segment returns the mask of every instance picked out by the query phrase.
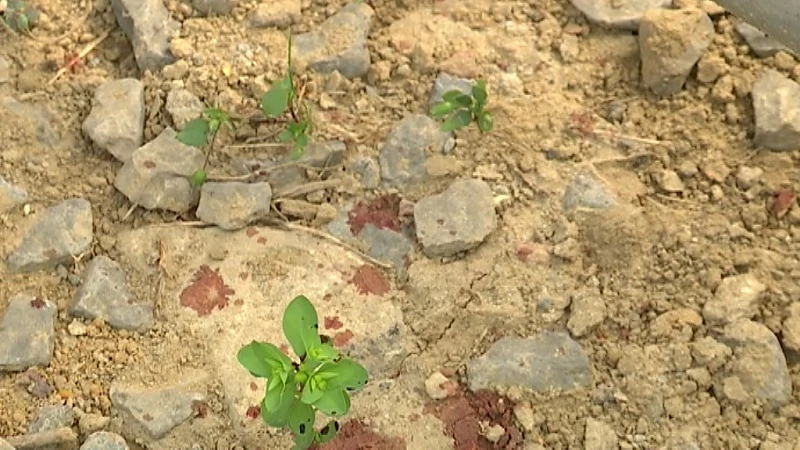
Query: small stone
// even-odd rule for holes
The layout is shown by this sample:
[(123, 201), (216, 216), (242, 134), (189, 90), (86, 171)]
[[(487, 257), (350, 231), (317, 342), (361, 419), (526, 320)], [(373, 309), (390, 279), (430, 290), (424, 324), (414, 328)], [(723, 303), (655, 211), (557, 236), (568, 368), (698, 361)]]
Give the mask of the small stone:
[(755, 117), (755, 129), (754, 142), (758, 145), (771, 150), (782, 151), (790, 151), (800, 148), (800, 107), (795, 100), (800, 97), (800, 85), (775, 70), (767, 70), (753, 85), (752, 94)]
[(54, 269), (60, 264), (73, 263), (72, 257), (84, 253), (90, 249), (93, 239), (93, 218), (91, 204), (85, 199), (71, 198), (42, 212), (39, 220), (27, 233), (20, 244), (8, 257), (8, 267), (13, 272), (32, 272), (48, 269)]
[(494, 443), (498, 443), (502, 437), (506, 434), (506, 430), (501, 426), (497, 424), (493, 424), (489, 428), (482, 432), (482, 434), (489, 442)]
[(161, 73), (164, 78), (168, 80), (180, 80), (186, 78), (189, 72), (190, 68), (189, 63), (185, 60), (181, 59), (171, 64), (168, 64), (163, 67)]
[(414, 215), (417, 237), (423, 247), (423, 252), (430, 257), (447, 257), (477, 247), (498, 227), (491, 189), (486, 182), (475, 179), (469, 179), (455, 182), (442, 193), (421, 199), (414, 207)]
[(693, 358), (698, 365), (706, 367), (713, 373), (724, 365), (732, 354), (732, 350), (726, 345), (709, 336), (706, 336), (692, 344), (691, 350)]
[(28, 192), (8, 182), (0, 175), (0, 214), (3, 214), (28, 201)]
[(22, 294), (18, 294), (11, 299), (0, 326), (0, 371), (23, 371), (34, 366), (45, 366), (49, 365), (54, 349), (56, 336), (54, 327), (57, 310), (57, 306), (47, 300)]
[(107, 82), (97, 88), (95, 92), (91, 111), (82, 124), (82, 131), (99, 147), (108, 152), (121, 162), (125, 162), (130, 159), (132, 153), (142, 145), (144, 128), (145, 112), (144, 83), (136, 79), (121, 79)]
[(268, 182), (253, 183), (233, 182), (218, 183), (214, 182), (206, 182), (202, 187), (199, 204), (196, 213), (198, 218), (207, 223), (215, 225), (224, 230), (238, 230), (269, 214), (272, 197), (272, 191)]
[(698, 9), (688, 8), (679, 10), (651, 9), (646, 12), (639, 27), (639, 39), (642, 64), (641, 68), (643, 83), (658, 96), (669, 96), (679, 92), (688, 78), (694, 66), (704, 54), (711, 43), (715, 34), (714, 25), (706, 13)]
[(88, 327), (84, 323), (77, 319), (73, 319), (67, 327), (68, 333), (72, 336), (84, 336), (88, 334)]
[(535, 414), (533, 410), (527, 402), (518, 404), (514, 408), (514, 416), (519, 424), (522, 426), (525, 431), (533, 431), (536, 425), (536, 419)]
[(194, 392), (182, 386), (165, 386), (143, 389), (135, 387), (125, 386), (115, 382), (111, 386), (109, 393), (113, 406), (121, 415), (128, 427), (140, 427), (146, 432), (146, 436), (141, 436), (142, 440), (162, 439), (173, 429), (194, 416), (194, 403), (205, 401), (205, 394)]
[(712, 83), (729, 71), (729, 67), (724, 59), (720, 57), (706, 54), (698, 61), (697, 68), (697, 79), (702, 83)]
[(714, 298), (706, 302), (703, 309), (703, 316), (706, 321), (713, 324), (727, 324), (738, 320), (751, 318), (758, 312), (758, 308), (761, 297), (766, 291), (767, 287), (751, 274), (744, 274), (724, 278), (717, 288)]
[(153, 306), (137, 300), (130, 290), (127, 284), (127, 276), (118, 263), (103, 255), (99, 255), (91, 260), (84, 270), (82, 283), (76, 292), (73, 302), (69, 309), (70, 314), (76, 317), (91, 319), (101, 318), (113, 328), (142, 331), (147, 329), (153, 324)]
[(444, 387), (446, 383), (450, 383), (450, 380), (440, 372), (434, 372), (425, 382), (425, 390), (429, 397), (435, 400), (440, 400), (448, 397), (448, 390)]
[(675, 172), (671, 170), (663, 170), (658, 178), (659, 187), (666, 193), (680, 193), (684, 191), (685, 187), (679, 175)]
[(176, 130), (182, 130), (189, 121), (200, 118), (205, 107), (201, 100), (187, 89), (173, 89), (167, 95), (165, 108), (172, 118), (173, 124)]
[(89, 435), (104, 429), (111, 423), (111, 418), (103, 416), (99, 414), (88, 413), (81, 416), (78, 421), (78, 427), (82, 435)]
[(788, 51), (787, 47), (783, 45), (779, 42), (769, 37), (757, 28), (743, 21), (738, 21), (735, 26), (735, 29), (746, 42), (751, 49), (758, 57), (763, 58), (773, 56), (781, 51)]
[(599, 294), (585, 293), (575, 295), (570, 306), (571, 312), (570, 317), (567, 323), (567, 327), (573, 336), (578, 337), (584, 336), (605, 320), (607, 311), (605, 303)]
[(467, 363), (467, 372), (470, 390), (474, 391), (505, 386), (517, 386), (538, 392), (567, 391), (591, 384), (592, 374), (589, 358), (579, 344), (564, 333), (557, 333), (547, 331), (530, 338), (504, 337), (493, 344), (485, 354)]
[(651, 323), (650, 330), (654, 336), (675, 339), (686, 342), (691, 339), (695, 330), (703, 324), (703, 318), (694, 310), (687, 308), (680, 308), (662, 313)]
[(736, 183), (739, 188), (743, 190), (748, 190), (760, 181), (764, 172), (763, 169), (755, 167), (741, 166), (736, 174)]
[(449, 134), (441, 131), (439, 123), (426, 115), (416, 114), (404, 118), (389, 135), (380, 151), (379, 160), (381, 171), (381, 177), (389, 187), (402, 188), (424, 181), (427, 177), (425, 165), (427, 151), (442, 153)]
[(380, 169), (381, 171), (379, 164), (374, 159), (367, 157), (358, 157), (351, 161), (348, 170), (353, 172), (358, 178), (362, 186), (366, 189), (375, 189), (379, 187), (381, 178)]
[(250, 26), (257, 28), (285, 28), (298, 22), (301, 17), (302, 11), (302, 2), (299, 0), (276, 0), (269, 2), (259, 4), (256, 8), (252, 10), (249, 16)]
[(49, 430), (36, 433), (32, 433), (16, 436), (7, 437), (6, 441), (14, 448), (21, 450), (61, 449), (71, 449), (78, 448), (78, 435), (70, 428), (64, 427), (53, 430)]
[(586, 421), (584, 439), (584, 448), (587, 450), (614, 450), (618, 449), (618, 438), (616, 433), (612, 427), (606, 423), (600, 421), (590, 417)]
[(290, 218), (297, 218), (307, 220), (311, 220), (315, 218), (317, 214), (317, 205), (305, 201), (292, 199), (285, 199), (280, 201), (280, 211), (286, 216)]
[(607, 27), (631, 30), (637, 30), (642, 19), (646, 11), (657, 8), (667, 8), (671, 6), (673, 0), (619, 0), (615, 1), (609, 0), (571, 0), (571, 3), (586, 16), (591, 21)]
[(80, 449), (81, 450), (128, 450), (129, 448), (124, 438), (114, 433), (100, 431), (91, 434), (84, 442)]
[[(302, 166), (317, 169), (326, 169), (338, 166), (344, 163), (347, 151), (346, 143), (339, 141), (322, 142), (312, 143), (307, 146), (302, 156), (297, 162)], [(286, 163), (292, 162), (291, 157), (287, 155)]]
[(111, 5), (118, 23), (132, 45), (137, 64), (142, 71), (150, 70), (154, 72), (173, 62), (174, 58), (169, 51), (169, 41), (180, 29), (180, 24), (171, 17), (162, 0), (111, 0)]
[(784, 321), (782, 325), (782, 343), (788, 350), (800, 353), (800, 302), (795, 302), (789, 309), (789, 316)]
[(212, 14), (221, 15), (229, 14), (239, 2), (239, 0), (192, 0), (192, 6), (202, 14), (208, 15)]
[(593, 173), (587, 171), (583, 171), (578, 174), (570, 183), (565, 190), (562, 199), (562, 206), (565, 211), (569, 211), (578, 208), (582, 208), (602, 210), (610, 208), (617, 204), (617, 199), (613, 192)]
[(75, 419), (75, 416), (71, 407), (66, 405), (60, 405), (56, 406), (45, 406), (38, 411), (36, 417), (28, 428), (28, 433), (35, 433), (57, 429), (63, 427), (71, 427)]
[(467, 79), (455, 77), (446, 73), (442, 72), (437, 77), (434, 82), (429, 99), (429, 105), (432, 106), (442, 101), (443, 99), (443, 95), (449, 91), (456, 90), (464, 94), (471, 95), (472, 85), (472, 81)]

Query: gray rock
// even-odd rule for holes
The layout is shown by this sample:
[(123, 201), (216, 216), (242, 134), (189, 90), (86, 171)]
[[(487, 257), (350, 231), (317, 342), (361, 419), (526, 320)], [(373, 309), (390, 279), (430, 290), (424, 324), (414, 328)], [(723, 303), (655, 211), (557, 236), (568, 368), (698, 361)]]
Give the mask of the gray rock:
[(9, 437), (5, 440), (14, 448), (21, 450), (39, 450), (62, 449), (71, 449), (78, 448), (78, 435), (70, 428), (64, 427), (57, 429)]
[(762, 295), (766, 292), (767, 287), (750, 273), (724, 278), (716, 289), (714, 298), (706, 302), (703, 308), (703, 316), (705, 321), (713, 325), (723, 325), (743, 319), (750, 319), (756, 315)]
[(440, 194), (424, 198), (416, 203), (414, 210), (417, 237), (423, 248), (423, 252), (430, 257), (445, 257), (477, 247), (498, 227), (491, 188), (483, 180), (469, 179), (455, 182)]
[(732, 323), (726, 326), (720, 339), (726, 344), (733, 349), (733, 356), (729, 366), (731, 376), (737, 378), (746, 393), (763, 401), (769, 406), (775, 408), (781, 407), (790, 401), (792, 394), (792, 383), (786, 360), (777, 337), (765, 325), (744, 319)]
[(269, 183), (264, 182), (254, 183), (230, 182), (221, 183), (211, 182), (206, 182), (202, 187), (200, 199), (196, 214), (198, 218), (204, 222), (215, 225), (225, 230), (236, 230), (244, 228), (249, 224), (269, 214), (272, 197), (272, 191)]
[(138, 80), (129, 78), (109, 81), (98, 87), (95, 93), (91, 111), (82, 124), (82, 131), (100, 148), (107, 151), (120, 161), (125, 162), (130, 159), (132, 153), (142, 145), (145, 115), (144, 84)]
[(366, 157), (359, 157), (352, 160), (347, 170), (354, 172), (365, 189), (375, 189), (379, 187), (381, 178), (380, 167), (377, 161), (372, 158)]
[(364, 365), (367, 369), (372, 379), (383, 379), (396, 377), (400, 372), (402, 365), (408, 354), (408, 349), (404, 342), (408, 336), (408, 329), (403, 322), (402, 313), (398, 308), (382, 310), (384, 317), (381, 321), (381, 325), (373, 330), (368, 334), (357, 335), (347, 344), (342, 347), (342, 351), (350, 357)]
[(188, 90), (184, 89), (173, 89), (167, 95), (165, 104), (165, 108), (172, 119), (175, 129), (182, 130), (186, 123), (194, 119), (200, 118), (205, 108), (205, 106), (200, 99)]
[(28, 433), (34, 433), (52, 430), (59, 428), (72, 426), (75, 419), (75, 415), (71, 407), (67, 405), (52, 405), (41, 408), (37, 413), (35, 418), (28, 428)]
[(194, 415), (194, 402), (205, 401), (205, 394), (191, 391), (181, 386), (172, 386), (160, 387), (144, 390), (112, 383), (109, 393), (113, 407), (120, 413), (127, 428), (138, 428), (147, 434), (143, 437), (157, 440), (166, 436), (170, 431), (190, 418)]
[(45, 106), (22, 103), (9, 96), (4, 96), (0, 98), (0, 109), (12, 116), (24, 122), (29, 122), (35, 132), (35, 137), (38, 142), (52, 148), (56, 148), (61, 143), (61, 136), (54, 124), (56, 118)]
[(298, 35), (293, 39), (294, 51), (293, 56), (299, 61), (303, 61), (311, 69), (321, 73), (330, 73), (336, 71), (348, 78), (360, 78), (368, 72), (371, 61), (370, 53), (366, 45), (373, 11), (365, 2), (355, 2), (346, 6), (322, 23), (318, 28), (311, 32)]
[(55, 304), (39, 298), (22, 294), (12, 297), (0, 327), (0, 371), (22, 371), (34, 366), (47, 366), (51, 360), (55, 344), (55, 332), (54, 325), (57, 312), (57, 308)]
[(269, 2), (259, 4), (256, 8), (252, 10), (249, 16), (249, 20), (250, 26), (257, 28), (272, 28), (270, 27), (284, 28), (296, 23), (301, 18), (302, 10), (302, 0), (274, 0)]
[(365, 243), (367, 248), (367, 254), (372, 257), (381, 261), (392, 264), (398, 272), (404, 272), (406, 267), (407, 258), (413, 247), (411, 240), (407, 238), (404, 234), (390, 229), (380, 229), (371, 224), (367, 224), (358, 234), (358, 239)]
[[(339, 141), (329, 141), (325, 142), (318, 142), (310, 143), (306, 148), (302, 156), (298, 161), (301, 166), (317, 169), (323, 169), (338, 166), (344, 163), (347, 151), (346, 143)], [(287, 155), (286, 163), (292, 162), (291, 156)]]
[(202, 14), (208, 15), (211, 14), (215, 14), (220, 15), (229, 14), (239, 2), (239, 0), (192, 0), (192, 4), (195, 9)]
[(768, 70), (753, 84), (752, 95), (755, 118), (755, 130), (754, 141), (756, 145), (772, 150), (781, 151), (791, 151), (800, 148), (800, 104), (796, 101), (800, 96), (800, 84), (773, 70)]
[(441, 153), (450, 134), (441, 131), (439, 123), (426, 115), (416, 114), (404, 118), (389, 135), (381, 150), (379, 157), (379, 163), (381, 167), (381, 177), (389, 187), (403, 188), (427, 179), (427, 172), (425, 166), (426, 152), (430, 149), (437, 153)]
[(619, 440), (616, 433), (612, 427), (606, 423), (597, 420), (589, 416), (586, 420), (584, 440), (584, 448), (587, 450), (618, 450)]
[(24, 203), (28, 200), (28, 196), (27, 191), (8, 182), (0, 175), (0, 214), (5, 213), (18, 206)]
[(111, 5), (119, 25), (132, 44), (135, 58), (140, 70), (158, 71), (165, 66), (174, 62), (174, 57), (169, 51), (169, 44), (172, 38), (180, 29), (180, 25), (176, 20), (172, 19), (162, 0), (111, 0)]
[(566, 211), (582, 208), (601, 210), (612, 208), (618, 202), (615, 194), (601, 181), (592, 172), (584, 171), (577, 174), (566, 188), (562, 200), (562, 207)]
[(126, 274), (118, 263), (103, 255), (99, 255), (91, 260), (84, 269), (83, 281), (77, 290), (69, 310), (70, 314), (76, 317), (91, 319), (101, 318), (114, 328), (129, 330), (144, 330), (149, 328), (153, 321), (153, 306), (137, 300), (128, 288)]
[(158, 137), (138, 149), (119, 171), (114, 182), (115, 187), (132, 202), (149, 210), (162, 209), (182, 213), (197, 205), (200, 192), (191, 185), (190, 178), (196, 170), (202, 168), (205, 159), (201, 150), (193, 147), (187, 146), (177, 140), (175, 131), (167, 127)]
[(646, 11), (655, 8), (667, 8), (671, 6), (673, 0), (571, 0), (571, 3), (586, 16), (591, 21), (607, 27), (632, 30), (637, 30), (640, 22)]
[(72, 256), (82, 254), (90, 249), (93, 239), (93, 217), (91, 205), (87, 200), (74, 198), (66, 200), (61, 203), (42, 212), (41, 217), (26, 234), (21, 243), (8, 257), (8, 267), (13, 272), (33, 272), (46, 269), (54, 269), (60, 264), (73, 263)]
[(546, 331), (529, 338), (504, 337), (499, 340), (482, 356), (469, 362), (467, 368), (469, 387), (472, 391), (503, 386), (517, 386), (539, 392), (565, 391), (587, 386), (591, 383), (592, 375), (589, 358), (579, 344), (570, 338), (567, 334)]
[(573, 298), (570, 306), (571, 312), (570, 317), (567, 323), (567, 327), (573, 336), (578, 337), (582, 337), (604, 321), (606, 317), (606, 306), (603, 299), (599, 293), (582, 293), (577, 295)]
[(757, 28), (743, 21), (738, 21), (735, 26), (735, 29), (746, 42), (751, 49), (758, 57), (763, 58), (772, 56), (781, 51), (790, 51), (786, 46), (768, 36)]
[(471, 95), (473, 81), (466, 79), (458, 78), (442, 72), (437, 77), (434, 82), (432, 90), (429, 99), (429, 105), (433, 105), (442, 101), (444, 94), (452, 90), (457, 90), (467, 95)]
[(86, 440), (80, 448), (80, 450), (128, 450), (129, 448), (124, 438), (114, 433), (102, 431), (91, 434)]
[(678, 10), (652, 9), (646, 12), (639, 27), (639, 42), (642, 65), (642, 83), (657, 95), (667, 96), (679, 93), (695, 65), (704, 54), (711, 43), (715, 34), (714, 24), (706, 13), (698, 9), (688, 8)]

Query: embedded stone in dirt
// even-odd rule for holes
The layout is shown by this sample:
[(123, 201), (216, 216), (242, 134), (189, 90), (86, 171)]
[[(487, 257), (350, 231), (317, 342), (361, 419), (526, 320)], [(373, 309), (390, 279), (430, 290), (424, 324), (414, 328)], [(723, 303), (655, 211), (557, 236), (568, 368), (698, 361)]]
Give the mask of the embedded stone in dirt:
[(414, 208), (414, 216), (418, 241), (422, 244), (424, 253), (430, 257), (447, 257), (477, 247), (498, 227), (491, 188), (483, 180), (469, 179), (455, 182), (440, 194), (421, 199)]
[(239, 0), (192, 0), (192, 6), (199, 12), (206, 15), (213, 14), (222, 15), (230, 13), (239, 2)]
[(41, 216), (23, 238), (21, 244), (8, 256), (8, 266), (11, 272), (32, 272), (48, 269), (53, 269), (60, 264), (67, 264), (73, 262), (72, 256), (83, 254), (90, 249), (93, 239), (93, 217), (91, 203), (85, 199), (73, 198), (66, 200), (55, 206), (49, 208), (42, 212)]
[(588, 171), (582, 171), (575, 176), (566, 188), (562, 198), (562, 206), (565, 211), (569, 211), (577, 208), (600, 209), (607, 209), (613, 207), (617, 202), (616, 196), (604, 182), (600, 180), (596, 174)]
[(302, 0), (276, 0), (266, 3), (261, 3), (254, 9), (250, 12), (249, 19), (250, 26), (257, 28), (285, 28), (297, 22), (302, 16)]
[(605, 0), (570, 0), (573, 5), (584, 14), (586, 15), (589, 20), (604, 26), (632, 30), (637, 30), (640, 22), (646, 11), (655, 8), (667, 8), (671, 6), (673, 0), (623, 0), (619, 1)]
[(769, 37), (757, 28), (743, 21), (738, 21), (735, 26), (736, 32), (743, 38), (750, 48), (758, 57), (763, 58), (772, 56), (781, 51), (788, 51), (788, 48), (779, 42)]
[(129, 448), (124, 438), (114, 433), (103, 431), (99, 431), (89, 435), (82, 445), (80, 450), (128, 450)]
[(128, 198), (131, 202), (149, 210), (162, 209), (179, 213), (185, 212), (197, 205), (199, 196), (197, 190), (192, 187), (190, 179), (194, 172), (202, 167), (205, 159), (201, 150), (185, 145), (176, 139), (176, 133), (172, 128), (166, 128), (157, 138), (136, 150), (119, 171), (114, 181), (114, 186)]
[(590, 385), (592, 377), (591, 367), (588, 357), (580, 345), (566, 334), (546, 331), (529, 338), (504, 337), (494, 343), (484, 355), (470, 361), (467, 365), (467, 374), (471, 391), (507, 386), (517, 386), (539, 392), (548, 392), (556, 390), (570, 390)]
[(169, 432), (190, 418), (194, 416), (195, 412), (194, 406), (196, 402), (205, 402), (205, 393), (191, 388), (188, 384), (176, 384), (145, 388), (123, 385), (115, 382), (110, 387), (109, 394), (113, 407), (123, 418), (126, 437), (130, 439), (140, 439), (145, 442), (164, 438)]
[(56, 429), (16, 436), (6, 437), (6, 442), (14, 449), (25, 450), (52, 449), (73, 449), (78, 447), (78, 435), (69, 426)]
[(750, 273), (728, 277), (723, 279), (717, 288), (714, 298), (707, 301), (703, 308), (703, 316), (706, 321), (712, 324), (723, 325), (734, 322), (740, 319), (750, 319), (757, 313), (762, 296), (768, 288)]
[(773, 408), (781, 407), (791, 400), (792, 392), (792, 383), (784, 353), (776, 336), (765, 326), (759, 323), (744, 319), (732, 323), (725, 327), (721, 339), (733, 349), (733, 355), (730, 367), (730, 375), (736, 377), (747, 394), (763, 401)]
[[(347, 148), (346, 144), (341, 141), (335, 141), (331, 141), (310, 143), (306, 148), (301, 158), (296, 162), (302, 166), (317, 169), (323, 169), (336, 167), (344, 163), (346, 158)], [(284, 160), (285, 163), (294, 162), (288, 153)]]
[(800, 85), (775, 70), (768, 70), (753, 83), (752, 94), (755, 119), (755, 134), (753, 138), (755, 144), (771, 150), (782, 151), (788, 151), (800, 148), (800, 108), (795, 100), (800, 97)]
[(138, 330), (142, 331), (150, 327), (153, 322), (153, 309), (152, 305), (137, 300), (127, 285), (127, 276), (118, 263), (103, 255), (99, 255), (91, 260), (84, 270), (82, 284), (77, 290), (69, 311), (72, 316), (90, 319), (100, 318), (107, 322), (111, 327), (128, 330)]
[(358, 239), (365, 243), (367, 248), (366, 250), (368, 255), (380, 261), (392, 264), (398, 272), (398, 277), (405, 273), (409, 253), (413, 248), (412, 242), (404, 233), (388, 229), (380, 229), (372, 224), (367, 224), (358, 235)]
[(161, 0), (111, 0), (111, 5), (118, 23), (132, 45), (136, 61), (140, 70), (158, 71), (166, 65), (174, 62), (174, 57), (169, 51), (169, 43), (172, 38), (180, 29), (180, 23), (173, 19), (164, 4)]
[(444, 94), (452, 90), (457, 90), (464, 94), (471, 95), (472, 91), (472, 81), (462, 78), (455, 77), (446, 73), (442, 72), (437, 77), (434, 82), (429, 99), (429, 105), (431, 106), (442, 101)]
[(361, 184), (366, 189), (374, 189), (378, 188), (381, 180), (380, 167), (378, 163), (375, 159), (367, 157), (356, 157), (349, 162), (348, 171), (354, 173)]
[(350, 420), (341, 426), (334, 439), (325, 444), (312, 447), (318, 450), (406, 450), (406, 445), (402, 438), (396, 437), (389, 437), (383, 436), (370, 429), (360, 421), (356, 420)]
[(587, 450), (618, 450), (619, 440), (613, 427), (606, 423), (590, 417), (586, 419), (584, 439), (584, 448)]
[(567, 323), (567, 327), (573, 336), (580, 337), (585, 335), (606, 319), (606, 306), (604, 301), (600, 294), (595, 292), (591, 293), (585, 292), (577, 294), (573, 299), (570, 306), (571, 312), (570, 317)]
[(204, 222), (215, 225), (224, 230), (232, 231), (241, 229), (253, 222), (269, 214), (272, 197), (272, 191), (270, 185), (266, 182), (251, 183), (235, 182), (207, 182), (202, 185), (199, 204), (196, 213), (197, 217)]
[(108, 152), (121, 162), (125, 162), (129, 160), (133, 152), (141, 146), (143, 142), (145, 111), (144, 84), (139, 80), (129, 78), (109, 81), (98, 87), (95, 92), (91, 111), (82, 124), (82, 131), (99, 147)]
[(36, 297), (23, 294), (18, 294), (11, 298), (10, 302), (0, 326), (0, 371), (23, 371), (33, 366), (45, 366), (49, 365), (54, 349), (56, 336), (54, 326), (57, 310), (56, 305), (46, 300)]
[(167, 95), (165, 104), (165, 108), (172, 119), (173, 125), (177, 130), (182, 130), (189, 121), (200, 118), (205, 108), (201, 100), (189, 90), (185, 89), (171, 89)]
[(36, 416), (29, 426), (28, 433), (34, 433), (51, 430), (63, 427), (71, 427), (75, 419), (75, 415), (71, 406), (65, 405), (50, 405), (41, 408), (36, 414)]
[(0, 214), (6, 213), (17, 206), (25, 203), (28, 199), (28, 195), (27, 191), (8, 182), (0, 175)]
[(313, 31), (295, 36), (293, 41), (294, 47), (294, 57), (308, 65), (310, 69), (322, 73), (329, 73), (335, 71), (348, 78), (358, 78), (366, 74), (369, 69), (371, 60), (369, 51), (366, 46), (372, 18), (374, 12), (370, 6), (362, 2), (354, 2), (344, 7), (338, 12), (326, 20)]
[(643, 84), (652, 90), (656, 95), (667, 96), (679, 93), (695, 65), (705, 53), (715, 35), (714, 25), (706, 13), (699, 9), (689, 8), (679, 10), (651, 9), (646, 12), (639, 27), (639, 40), (642, 64), (641, 68)]
[(400, 121), (388, 136), (380, 151), (379, 160), (381, 171), (381, 177), (388, 186), (402, 189), (426, 180), (427, 175), (425, 166), (426, 152), (439, 153), (443, 151), (450, 134), (441, 131), (439, 123), (426, 115), (418, 114), (413, 114)]

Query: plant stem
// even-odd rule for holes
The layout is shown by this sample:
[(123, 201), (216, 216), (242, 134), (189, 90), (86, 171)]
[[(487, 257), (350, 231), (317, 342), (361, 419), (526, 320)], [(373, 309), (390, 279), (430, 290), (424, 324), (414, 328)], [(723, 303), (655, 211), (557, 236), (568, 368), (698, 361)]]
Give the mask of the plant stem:
[(213, 151), (219, 129), (213, 132), (213, 133), (210, 144), (209, 143), (208, 149), (205, 153), (205, 158), (202, 170), (205, 171), (207, 167), (210, 157), (210, 156)]

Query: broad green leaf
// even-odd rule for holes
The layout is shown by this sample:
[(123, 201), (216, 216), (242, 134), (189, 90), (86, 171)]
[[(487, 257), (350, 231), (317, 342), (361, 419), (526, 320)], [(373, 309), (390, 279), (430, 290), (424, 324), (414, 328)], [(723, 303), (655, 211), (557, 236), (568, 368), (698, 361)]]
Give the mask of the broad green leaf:
[(455, 110), (455, 106), (451, 103), (446, 101), (444, 101), (437, 104), (432, 107), (430, 112), (431, 116), (438, 118), (439, 117), (443, 117), (450, 114)]
[(493, 117), (492, 113), (488, 111), (484, 111), (478, 115), (477, 119), (477, 123), (479, 128), (481, 132), (486, 133), (490, 132), (493, 127)]
[(315, 407), (326, 415), (334, 417), (340, 417), (346, 415), (350, 408), (350, 396), (343, 390), (336, 389), (334, 390), (326, 390), (323, 394), (313, 405)]
[(207, 172), (201, 169), (195, 171), (191, 177), (191, 183), (193, 187), (198, 187), (202, 186), (205, 182), (207, 178)]
[(460, 90), (454, 89), (448, 91), (442, 95), (442, 97), (443, 101), (455, 104), (457, 103), (457, 99), (461, 96), (464, 95)]
[(245, 367), (252, 374), (257, 377), (266, 378), (271, 377), (276, 369), (283, 372), (287, 372), (292, 370), (292, 361), (273, 344), (253, 341), (251, 343), (241, 348), (237, 354), (237, 358), (241, 365)]
[(293, 383), (286, 383), (281, 385), (280, 389), (268, 391), (262, 401), (261, 408), (261, 412), (262, 418), (267, 425), (278, 428), (283, 427), (288, 423), (289, 413), (298, 401), (295, 396)]
[(488, 97), (486, 89), (486, 82), (484, 79), (480, 79), (472, 86), (472, 96), (474, 97), (478, 104), (482, 105), (485, 104)]
[(179, 132), (177, 133), (176, 138), (185, 145), (196, 147), (201, 147), (206, 144), (208, 136), (210, 132), (210, 127), (208, 121), (203, 118), (198, 118), (192, 120), (185, 124), (184, 128)]
[(308, 138), (307, 134), (304, 133), (306, 132), (303, 132), (296, 136), (295, 142), (295, 146), (299, 148), (304, 149), (307, 147), (308, 143)]
[(453, 103), (459, 107), (461, 107), (470, 108), (473, 104), (473, 98), (468, 95), (464, 94), (461, 94), (452, 101), (452, 103)]
[(334, 420), (330, 420), (320, 431), (316, 433), (315, 441), (320, 444), (323, 444), (332, 440), (335, 436), (339, 429), (338, 421)]
[(294, 140), (294, 136), (291, 131), (292, 130), (286, 129), (285, 128), (278, 136), (278, 140), (283, 143), (285, 143), (290, 142)]
[(297, 442), (306, 442), (310, 445), (313, 442), (315, 435), (314, 425), (315, 421), (315, 415), (314, 410), (311, 405), (296, 401), (288, 415), (288, 425), (290, 429), (294, 434)]
[(291, 160), (296, 161), (301, 159), (305, 153), (305, 147), (302, 147), (298, 145), (294, 145), (291, 152), (289, 156)]
[(328, 380), (327, 387), (328, 390), (335, 389), (345, 389), (351, 392), (355, 392), (365, 387), (368, 381), (368, 371), (360, 364), (348, 358), (344, 358), (337, 362), (326, 364), (325, 367), (321, 368), (318, 375), (323, 377)]
[(304, 386), (300, 400), (304, 403), (309, 404), (309, 405), (315, 403), (324, 394), (323, 387), (319, 385), (319, 379), (313, 375)]
[(329, 362), (334, 360), (340, 357), (340, 353), (332, 344), (328, 343), (322, 343), (318, 346), (315, 346), (310, 348), (308, 352), (310, 359), (321, 362)]
[(290, 75), (289, 75), (275, 82), (267, 92), (262, 97), (261, 107), (264, 114), (268, 117), (275, 117), (284, 114), (288, 107), (292, 93), (292, 84)]
[(458, 129), (468, 126), (471, 121), (472, 117), (471, 112), (467, 110), (460, 110), (448, 118), (441, 126), (441, 130), (445, 132), (451, 132)]
[(289, 303), (284, 313), (282, 323), (283, 331), (292, 348), (296, 355), (302, 359), (304, 358), (309, 348), (320, 345), (321, 343), (318, 332), (318, 317), (315, 308), (308, 298), (304, 296), (298, 296)]

